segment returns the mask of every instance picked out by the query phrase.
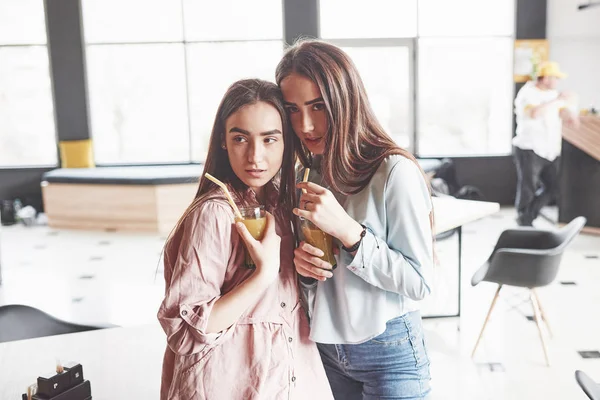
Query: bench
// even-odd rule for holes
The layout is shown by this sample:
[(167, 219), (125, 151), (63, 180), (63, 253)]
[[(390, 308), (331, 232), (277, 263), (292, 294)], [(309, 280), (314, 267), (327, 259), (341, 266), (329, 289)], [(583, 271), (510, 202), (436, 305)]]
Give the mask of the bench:
[(45, 173), (42, 177), (42, 192), (45, 210), (50, 227), (57, 228), (97, 230), (138, 231), (169, 233), (194, 196), (203, 167), (199, 164), (184, 165), (104, 167), (73, 169), (60, 168)]

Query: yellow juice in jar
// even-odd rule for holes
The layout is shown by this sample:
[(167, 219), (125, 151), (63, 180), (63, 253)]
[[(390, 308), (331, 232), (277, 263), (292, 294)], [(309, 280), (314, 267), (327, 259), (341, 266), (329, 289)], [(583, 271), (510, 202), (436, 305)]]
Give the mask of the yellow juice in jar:
[(324, 252), (324, 256), (320, 257), (323, 261), (329, 262), (335, 269), (337, 263), (333, 254), (332, 245), (333, 243), (332, 236), (328, 234), (317, 228), (318, 229), (311, 228), (306, 225), (302, 226), (302, 231), (305, 238), (306, 242), (313, 246), (318, 248)]
[[(240, 221), (246, 226), (246, 227), (254, 239), (258, 240), (262, 240), (264, 234), (264, 230), (266, 223), (266, 217), (261, 217), (257, 218), (244, 219)], [(257, 268), (249, 253), (246, 248), (245, 257), (245, 264), (247, 268), (253, 269)]]
[(254, 239), (259, 240), (263, 239), (264, 229), (266, 224), (266, 220), (265, 216), (260, 218), (252, 219), (246, 219), (242, 220), (242, 221)]

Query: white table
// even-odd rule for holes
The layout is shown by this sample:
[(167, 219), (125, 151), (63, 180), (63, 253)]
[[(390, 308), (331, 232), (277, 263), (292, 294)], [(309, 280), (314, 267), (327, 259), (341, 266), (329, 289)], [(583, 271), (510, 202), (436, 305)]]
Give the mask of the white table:
[(57, 358), (64, 363), (71, 361), (79, 362), (83, 367), (84, 378), (90, 381), (94, 400), (140, 399), (149, 400), (159, 398), (161, 377), (162, 359), (166, 344), (166, 337), (157, 321), (156, 324), (136, 327), (116, 328), (3, 343), (0, 343), (0, 400), (14, 400), (21, 399), (21, 394), (26, 392), (27, 386), (36, 382), (38, 376), (52, 372), (55, 368)]
[(436, 235), (462, 226), (480, 219), (497, 213), (500, 209), (499, 203), (456, 199), (452, 197), (433, 197), (433, 202), (435, 217), (435, 225)]
[(500, 210), (500, 203), (456, 199), (452, 197), (433, 197), (433, 202), (435, 222), (435, 233), (440, 234), (457, 228), (458, 242), (458, 309), (456, 314), (432, 315), (428, 315), (423, 318), (455, 317), (460, 316), (461, 308), (462, 276), (462, 226), (488, 216), (494, 214)]

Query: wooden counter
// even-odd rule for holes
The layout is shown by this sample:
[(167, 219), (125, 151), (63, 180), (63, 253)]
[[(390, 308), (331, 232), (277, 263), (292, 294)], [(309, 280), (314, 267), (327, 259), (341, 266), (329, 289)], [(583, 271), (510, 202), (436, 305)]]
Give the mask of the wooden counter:
[(580, 214), (588, 219), (584, 232), (600, 234), (600, 116), (581, 116), (581, 126), (577, 129), (570, 127), (566, 123), (563, 127), (563, 143), (561, 157), (559, 216), (559, 222), (566, 223)]

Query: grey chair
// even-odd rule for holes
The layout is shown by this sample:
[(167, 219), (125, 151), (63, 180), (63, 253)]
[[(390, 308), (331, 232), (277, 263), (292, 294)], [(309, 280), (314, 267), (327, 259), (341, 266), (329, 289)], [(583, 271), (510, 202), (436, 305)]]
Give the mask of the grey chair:
[(23, 305), (6, 305), (0, 307), (0, 343), (5, 342), (70, 333), (74, 333), (107, 328), (116, 327), (113, 325), (102, 325), (96, 326), (75, 324), (60, 320), (38, 309)]
[(582, 389), (590, 400), (600, 400), (600, 385), (593, 380), (585, 373), (579, 370), (575, 371), (575, 377), (577, 382)]
[(471, 356), (474, 356), (501, 290), (504, 285), (529, 288), (534, 315), (542, 344), (547, 365), (550, 365), (545, 341), (540, 323), (540, 317), (546, 323), (550, 335), (552, 335), (545, 313), (540, 303), (535, 288), (545, 286), (553, 282), (556, 277), (563, 253), (568, 244), (573, 240), (585, 225), (586, 219), (580, 216), (574, 219), (567, 225), (557, 230), (541, 230), (533, 228), (523, 228), (506, 230), (501, 234), (493, 251), (488, 260), (476, 271), (470, 283), (474, 286), (483, 281), (497, 283), (498, 287)]

